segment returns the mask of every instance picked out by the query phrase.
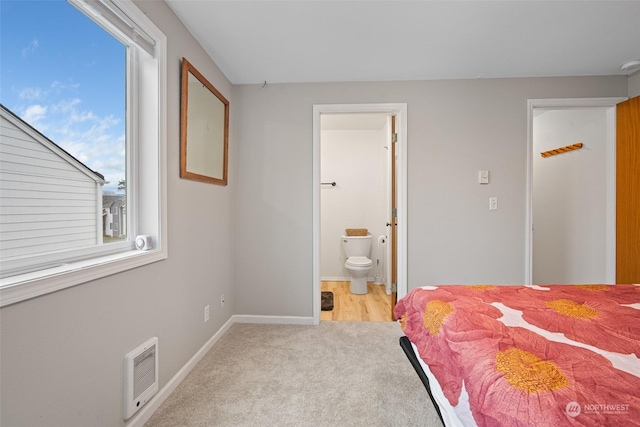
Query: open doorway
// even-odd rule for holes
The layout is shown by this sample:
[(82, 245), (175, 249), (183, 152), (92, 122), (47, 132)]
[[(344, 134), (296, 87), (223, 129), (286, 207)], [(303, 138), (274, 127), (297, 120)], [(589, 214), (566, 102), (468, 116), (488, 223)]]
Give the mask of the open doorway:
[[(313, 128), (314, 203), (313, 212), (313, 303), (314, 323), (319, 323), (321, 318), (321, 293), (323, 286), (340, 287), (342, 305), (354, 303), (353, 307), (340, 307), (351, 311), (368, 310), (367, 304), (375, 305), (375, 299), (385, 300), (387, 309), (381, 319), (374, 313), (366, 313), (375, 317), (367, 320), (391, 320), (391, 313), (397, 297), (406, 295), (406, 104), (360, 104), (356, 105), (314, 105)], [(371, 267), (367, 275), (369, 292), (365, 295), (352, 294), (349, 290), (349, 274), (344, 267), (345, 255), (342, 246), (342, 236), (348, 227), (367, 228), (370, 234), (371, 250)], [(355, 160), (358, 151), (363, 157)], [(395, 210), (391, 207), (395, 197)], [(393, 262), (394, 253), (397, 263)]]
[(615, 106), (620, 99), (603, 98), (599, 99), (529, 100), (529, 186), (527, 284), (572, 283), (615, 283)]

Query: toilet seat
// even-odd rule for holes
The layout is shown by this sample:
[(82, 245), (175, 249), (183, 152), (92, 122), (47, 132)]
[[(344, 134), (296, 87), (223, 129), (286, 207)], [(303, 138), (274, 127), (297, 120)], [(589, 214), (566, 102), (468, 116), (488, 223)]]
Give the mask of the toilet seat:
[(357, 267), (371, 267), (372, 265), (372, 260), (368, 259), (367, 257), (359, 256), (354, 256), (356, 257), (351, 257), (347, 259), (345, 264), (346, 266)]

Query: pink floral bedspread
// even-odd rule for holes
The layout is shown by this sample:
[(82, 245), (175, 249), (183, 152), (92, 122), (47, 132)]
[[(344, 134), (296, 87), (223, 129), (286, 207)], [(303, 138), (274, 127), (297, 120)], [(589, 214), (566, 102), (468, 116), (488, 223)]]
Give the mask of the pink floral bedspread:
[(438, 381), (446, 398), (454, 408), (458, 405), (462, 389), (468, 393), (468, 404), (477, 426), (603, 426), (607, 425), (640, 426), (640, 285), (552, 285), (539, 287), (447, 285), (414, 289), (397, 303), (394, 312), (405, 334), (417, 348), (420, 355)]

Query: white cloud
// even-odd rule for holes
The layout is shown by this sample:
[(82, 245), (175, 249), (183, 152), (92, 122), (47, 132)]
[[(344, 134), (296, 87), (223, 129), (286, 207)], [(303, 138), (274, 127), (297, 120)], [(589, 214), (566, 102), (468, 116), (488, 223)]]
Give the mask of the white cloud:
[(82, 100), (76, 96), (78, 84), (70, 83), (64, 84), (55, 80), (50, 86), (43, 89), (36, 87), (24, 87), (19, 93), (21, 99), (30, 103), (15, 108), (15, 112), (23, 112), (20, 117), (92, 170), (102, 174), (109, 183), (103, 187), (104, 191), (117, 191), (117, 182), (125, 177), (125, 133), (123, 120), (112, 114), (102, 115), (90, 109), (84, 109)]
[(52, 105), (50, 109), (51, 115), (49, 122), (51, 124), (49, 138), (91, 169), (103, 175), (109, 184), (104, 187), (104, 191), (116, 191), (118, 180), (125, 178), (125, 140), (123, 127), (118, 119), (111, 115), (99, 116), (92, 111), (81, 110), (81, 101), (77, 99), (67, 99)]
[(22, 57), (25, 58), (32, 53), (37, 49), (39, 44), (37, 39), (33, 39), (26, 47), (22, 49)]
[(72, 81), (65, 83), (55, 80), (51, 84), (46, 93), (52, 97), (65, 97), (72, 96), (69, 94), (78, 94), (78, 89), (82, 86), (78, 83), (73, 83)]
[(78, 106), (82, 101), (78, 98), (71, 99), (64, 99), (51, 106), (53, 113), (67, 115), (71, 114), (75, 114), (76, 110), (76, 106)]
[(40, 129), (40, 126), (37, 125), (39, 121), (46, 117), (47, 113), (47, 107), (36, 104), (35, 105), (31, 105), (26, 108), (24, 114), (22, 115), (22, 119), (34, 127)]
[(95, 116), (93, 112), (89, 111), (84, 111), (82, 112), (75, 112), (71, 115), (70, 119), (74, 122), (84, 122), (88, 121), (97, 122), (97, 126), (103, 128), (108, 127), (103, 125), (103, 121), (109, 121), (109, 117), (101, 119)]
[(29, 101), (37, 100), (37, 99), (41, 98), (44, 94), (44, 93), (41, 88), (37, 87), (24, 87), (18, 94), (19, 98), (21, 99), (25, 99)]

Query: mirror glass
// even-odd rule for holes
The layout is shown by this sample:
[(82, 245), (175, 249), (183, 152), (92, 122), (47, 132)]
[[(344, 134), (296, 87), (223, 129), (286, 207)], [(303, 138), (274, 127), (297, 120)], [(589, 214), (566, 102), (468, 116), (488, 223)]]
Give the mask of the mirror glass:
[(229, 102), (183, 57), (182, 62), (181, 142), (181, 158), (180, 177), (227, 186), (228, 140)]

